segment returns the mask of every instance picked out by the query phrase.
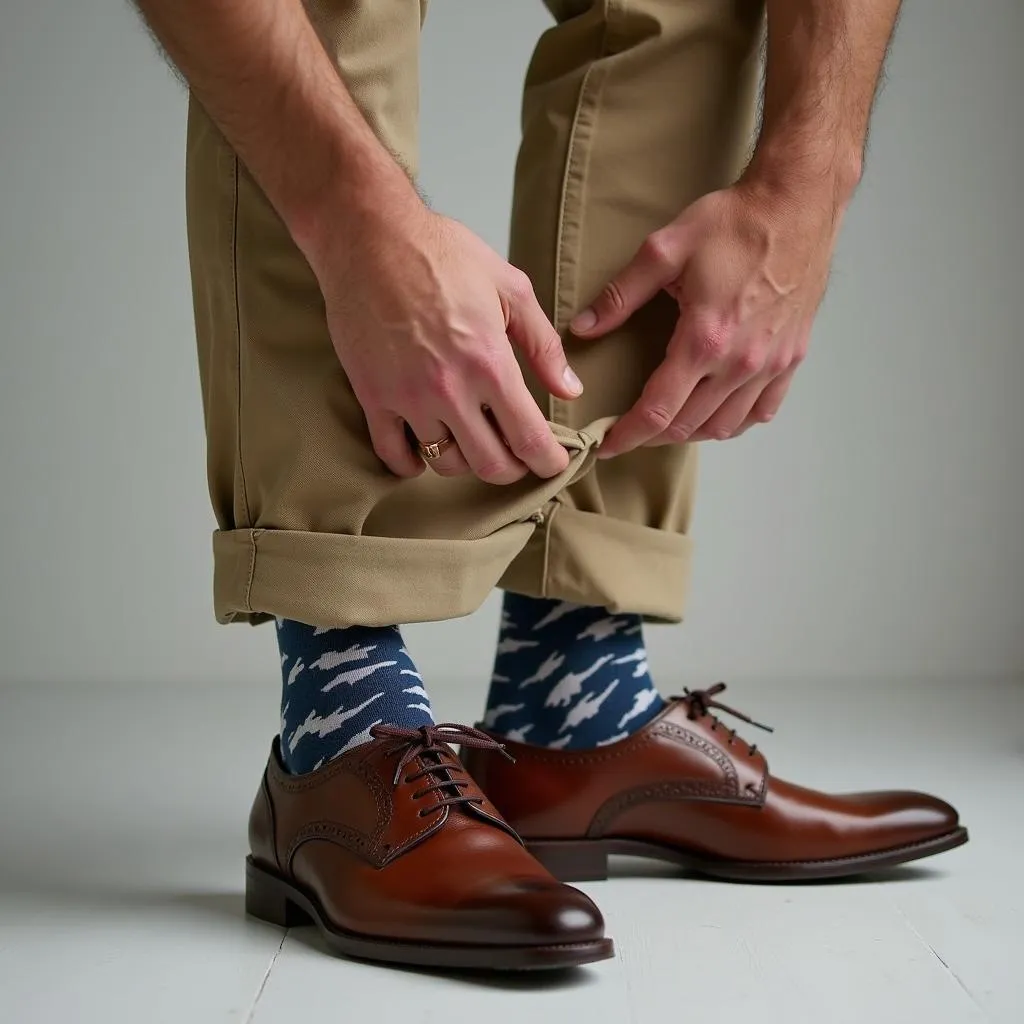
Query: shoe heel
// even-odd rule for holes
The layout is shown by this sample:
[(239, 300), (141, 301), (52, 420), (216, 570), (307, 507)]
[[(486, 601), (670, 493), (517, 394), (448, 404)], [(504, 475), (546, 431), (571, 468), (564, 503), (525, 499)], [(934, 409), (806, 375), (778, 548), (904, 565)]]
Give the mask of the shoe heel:
[(312, 918), (288, 897), (285, 887), (275, 878), (247, 859), (246, 866), (245, 910), (248, 915), (275, 925), (286, 928), (309, 923)]
[(526, 843), (528, 851), (553, 875), (561, 882), (603, 880), (608, 878), (608, 854), (601, 840), (543, 840)]

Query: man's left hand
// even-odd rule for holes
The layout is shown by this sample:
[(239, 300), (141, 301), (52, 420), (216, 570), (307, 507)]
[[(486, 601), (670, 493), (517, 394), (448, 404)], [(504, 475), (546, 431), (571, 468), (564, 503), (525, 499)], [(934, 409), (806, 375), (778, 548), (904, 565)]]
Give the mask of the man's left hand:
[(806, 354), (812, 322), (824, 293), (840, 217), (832, 198), (783, 196), (768, 188), (745, 182), (705, 196), (686, 209), (673, 223), (649, 236), (631, 263), (608, 284), (590, 309), (579, 314), (570, 326), (583, 339), (597, 338), (617, 327), (663, 288), (680, 304), (680, 318), (667, 347), (665, 359), (651, 376), (636, 404), (612, 428), (598, 452), (605, 459), (639, 447), (736, 437), (756, 423), (767, 423), (778, 411), (797, 367)]

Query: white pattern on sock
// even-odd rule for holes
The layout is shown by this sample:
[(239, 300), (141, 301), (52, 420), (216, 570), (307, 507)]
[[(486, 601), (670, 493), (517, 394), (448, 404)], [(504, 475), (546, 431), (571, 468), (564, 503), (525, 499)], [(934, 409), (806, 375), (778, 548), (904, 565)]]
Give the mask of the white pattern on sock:
[(601, 747), (610, 745), (621, 741), (629, 737), (630, 733), (626, 732), (621, 732), (605, 740), (599, 741), (597, 742), (596, 746)]
[(539, 646), (539, 641), (526, 640), (526, 641), (514, 639), (510, 637), (504, 637), (499, 642), (496, 649), (496, 654), (515, 653), (520, 650)]
[(484, 728), (493, 728), (498, 718), (504, 715), (519, 711), (525, 707), (525, 703), (519, 703), (517, 704), (501, 704), (487, 710), (483, 722)]
[(309, 667), (324, 670), (330, 670), (347, 663), (366, 660), (371, 652), (377, 649), (377, 645), (368, 645), (364, 646), (357, 643), (342, 651), (326, 651), (315, 661)]
[(521, 681), (519, 685), (522, 688), (547, 679), (565, 663), (566, 656), (555, 651), (545, 659), (545, 660), (533, 675)]
[(637, 692), (634, 696), (632, 706), (618, 722), (618, 729), (623, 729), (626, 724), (650, 708), (658, 699), (660, 695), (654, 688), (649, 688)]
[(600, 642), (608, 639), (616, 634), (623, 625), (623, 620), (609, 616), (592, 622), (576, 636), (576, 640), (591, 639)]
[(345, 722), (359, 714), (370, 704), (384, 696), (384, 693), (377, 693), (361, 704), (354, 708), (346, 710), (340, 709), (323, 717), (311, 711), (304, 722), (297, 727), (288, 741), (288, 750), (293, 753), (301, 739), (308, 735), (315, 735), (321, 738), (340, 728)]
[(636, 662), (645, 661), (647, 656), (644, 646), (638, 646), (636, 650), (629, 654), (613, 661), (615, 665), (627, 664), (631, 662)]
[(569, 602), (561, 601), (550, 610), (543, 618), (533, 625), (532, 630), (537, 631), (578, 609), (580, 606)]
[(292, 685), (305, 668), (305, 667), (300, 656), (299, 658), (290, 671), (287, 681), (288, 686)]
[(535, 727), (530, 723), (520, 728), (510, 730), (504, 734), (506, 739), (515, 742), (525, 742), (525, 736)]
[(560, 734), (597, 715), (602, 704), (617, 686), (620, 681), (616, 679), (600, 694), (596, 696), (588, 694), (581, 698), (575, 706), (571, 708), (559, 730)]
[(395, 661), (384, 661), (374, 665), (362, 667), (348, 671), (337, 676), (321, 688), (321, 692), (326, 693), (340, 685), (351, 685), (364, 679), (383, 668), (392, 667), (398, 663)]
[(373, 739), (371, 732), (375, 726), (381, 724), (381, 720), (379, 719), (364, 730), (354, 736), (345, 744), (341, 748), (337, 753), (340, 755), (357, 746), (369, 742)]
[(572, 703), (572, 700), (582, 692), (582, 683), (597, 672), (606, 664), (612, 660), (612, 654), (602, 656), (589, 668), (579, 673), (567, 673), (550, 692), (545, 701), (545, 707), (567, 706)]

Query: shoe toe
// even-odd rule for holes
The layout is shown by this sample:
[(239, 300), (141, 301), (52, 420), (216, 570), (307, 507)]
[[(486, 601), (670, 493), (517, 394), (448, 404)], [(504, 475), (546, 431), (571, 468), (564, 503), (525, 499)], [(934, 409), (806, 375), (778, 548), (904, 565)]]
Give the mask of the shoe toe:
[(867, 827), (866, 835), (874, 839), (873, 845), (896, 846), (907, 845), (933, 839), (954, 832), (959, 826), (959, 816), (957, 810), (947, 802), (929, 794), (910, 791), (894, 791), (882, 793), (863, 793), (854, 798), (866, 814), (862, 819)]
[(605, 924), (600, 911), (586, 894), (570, 886), (544, 880), (525, 879), (509, 881), (472, 901), (471, 905), (464, 908), (476, 922), (474, 927), (479, 936), (485, 931), (489, 941), (498, 944), (516, 945), (520, 944), (557, 945), (594, 942), (605, 938)]
[(896, 814), (901, 832), (913, 835), (922, 839), (940, 836), (954, 831), (959, 825), (959, 816), (957, 810), (950, 804), (936, 797), (922, 793), (911, 792), (903, 794), (902, 806)]

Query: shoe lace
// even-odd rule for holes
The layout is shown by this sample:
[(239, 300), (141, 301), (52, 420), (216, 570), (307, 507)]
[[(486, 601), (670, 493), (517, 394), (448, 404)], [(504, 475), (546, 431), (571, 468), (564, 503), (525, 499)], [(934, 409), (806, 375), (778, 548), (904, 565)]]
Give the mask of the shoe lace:
[[(743, 721), (767, 732), (774, 732), (773, 728), (757, 721), (745, 714), (715, 699), (720, 694), (726, 690), (726, 683), (719, 682), (708, 688), (692, 690), (684, 687), (684, 695), (671, 698), (687, 705), (689, 720), (693, 721), (706, 716), (712, 718), (711, 731), (717, 731), (720, 726), (728, 732), (727, 746), (732, 746), (737, 737), (737, 730), (730, 729), (721, 722), (719, 718), (711, 713), (712, 708), (729, 714)], [(757, 753), (757, 745), (748, 745), (748, 753), (751, 757)]]
[(502, 744), (480, 730), (459, 724), (445, 723), (414, 728), (383, 724), (372, 727), (370, 733), (375, 738), (396, 740), (395, 753), (400, 753), (392, 784), (397, 786), (404, 770), (418, 758), (422, 758), (425, 764), (422, 769), (406, 775), (403, 781), (410, 783), (424, 778), (430, 783), (412, 794), (412, 799), (421, 799), (436, 791), (441, 797), (429, 807), (419, 810), (418, 816), (423, 817), (444, 807), (466, 804), (483, 804), (483, 797), (465, 794), (462, 790), (472, 782), (467, 771), (450, 752), (449, 744), (497, 751), (510, 760), (515, 760)]

